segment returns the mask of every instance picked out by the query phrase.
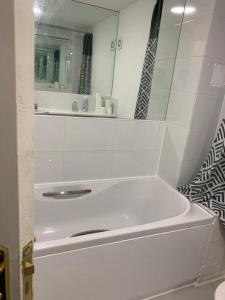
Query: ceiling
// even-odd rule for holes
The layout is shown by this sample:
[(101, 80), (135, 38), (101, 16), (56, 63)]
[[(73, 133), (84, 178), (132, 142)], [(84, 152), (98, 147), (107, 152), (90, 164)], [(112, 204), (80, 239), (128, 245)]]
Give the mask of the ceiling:
[(41, 14), (36, 16), (36, 20), (38, 23), (47, 24), (60, 27), (83, 30), (87, 30), (96, 24), (112, 16), (116, 16), (115, 22), (117, 22), (117, 17), (118, 13), (116, 13), (110, 10), (104, 9), (90, 5), (74, 1), (69, 0), (36, 0), (35, 6), (41, 8)]
[(128, 6), (136, 1), (137, 0), (81, 0), (81, 2), (93, 5), (95, 5), (106, 8), (114, 10), (119, 11)]

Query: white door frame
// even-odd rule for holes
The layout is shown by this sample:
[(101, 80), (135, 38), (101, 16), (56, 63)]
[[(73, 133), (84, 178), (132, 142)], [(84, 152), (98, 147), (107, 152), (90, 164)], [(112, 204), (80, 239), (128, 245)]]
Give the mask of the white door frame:
[(33, 89), (34, 79), (34, 41), (33, 1), (29, 0), (9, 0), (2, 1), (0, 11), (0, 36), (1, 40), (0, 51), (0, 245), (8, 248), (9, 252), (10, 288), (11, 300), (20, 300), (29, 298), (24, 297), (22, 267), (22, 250), (29, 242), (33, 240), (33, 122), (33, 113), (34, 93)]

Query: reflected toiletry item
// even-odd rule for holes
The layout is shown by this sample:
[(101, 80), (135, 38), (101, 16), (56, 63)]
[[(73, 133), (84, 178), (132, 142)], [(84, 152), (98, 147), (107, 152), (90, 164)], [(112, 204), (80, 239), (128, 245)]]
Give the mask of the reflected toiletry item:
[(73, 112), (77, 112), (78, 110), (78, 104), (76, 100), (74, 102), (73, 100), (72, 106), (72, 110)]
[(36, 102), (34, 105), (35, 112), (38, 111), (38, 104)]
[(105, 114), (110, 116), (111, 114), (112, 116), (112, 104), (111, 100), (106, 100), (105, 103)]
[(83, 112), (87, 112), (88, 110), (88, 96), (84, 96), (83, 100), (82, 104), (83, 102), (82, 106), (82, 110)]
[(58, 89), (60, 88), (60, 86), (59, 82), (55, 82), (55, 88)]
[(96, 114), (104, 114), (103, 111), (103, 101), (102, 97), (100, 93), (96, 93), (95, 97), (96, 99), (95, 110)]
[(108, 107), (106, 107), (106, 115), (111, 116), (112, 114), (112, 106)]
[(102, 105), (102, 97), (100, 93), (96, 93), (96, 107), (101, 107)]
[(103, 105), (102, 107), (100, 107), (99, 111), (101, 115), (105, 115), (106, 113), (106, 109)]
[(102, 108), (98, 106), (96, 107), (95, 108), (95, 112), (96, 114), (100, 114), (100, 108)]

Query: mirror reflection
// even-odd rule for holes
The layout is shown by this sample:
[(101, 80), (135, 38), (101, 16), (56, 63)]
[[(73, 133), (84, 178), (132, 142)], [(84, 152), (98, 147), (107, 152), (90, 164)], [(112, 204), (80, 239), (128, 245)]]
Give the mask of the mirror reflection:
[(43, 114), (117, 118), (165, 120), (171, 88), (172, 79), (184, 10), (185, 0), (138, 0), (119, 12), (74, 1), (56, 0), (53, 6), (50, 0), (36, 0), (34, 5), (35, 23), (35, 76), (36, 98), (36, 114)]

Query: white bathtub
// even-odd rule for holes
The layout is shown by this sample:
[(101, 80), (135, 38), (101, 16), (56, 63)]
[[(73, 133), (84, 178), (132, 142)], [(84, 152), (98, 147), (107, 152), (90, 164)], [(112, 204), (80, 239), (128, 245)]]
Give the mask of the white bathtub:
[[(35, 224), (35, 234), (37, 241), (35, 245), (35, 265), (34, 290), (35, 300), (127, 300), (142, 299), (195, 280), (198, 275), (210, 231), (212, 227), (213, 216), (199, 206), (192, 204), (184, 197), (160, 179), (156, 177), (139, 177), (130, 179), (116, 179), (92, 181), (36, 185), (35, 190), (36, 207)], [(89, 190), (87, 195), (76, 198), (61, 199), (55, 198), (43, 197), (43, 193), (49, 192), (70, 191), (74, 190)], [(72, 235), (91, 230), (110, 230), (105, 232), (80, 236), (71, 238)]]

